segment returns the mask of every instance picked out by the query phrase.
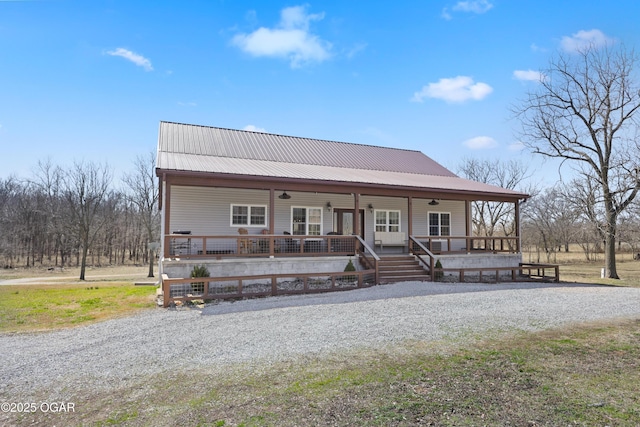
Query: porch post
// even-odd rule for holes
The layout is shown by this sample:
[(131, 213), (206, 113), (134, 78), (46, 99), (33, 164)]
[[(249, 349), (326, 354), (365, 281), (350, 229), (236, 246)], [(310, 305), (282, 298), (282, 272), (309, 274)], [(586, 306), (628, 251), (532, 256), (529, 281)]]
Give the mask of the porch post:
[[(275, 224), (275, 189), (270, 187), (269, 194), (269, 234), (272, 235), (274, 234)], [(269, 242), (269, 253), (270, 257), (275, 257), (275, 239), (272, 237), (270, 237)]]
[(465, 232), (467, 237), (466, 239), (466, 243), (467, 253), (470, 253), (471, 249), (472, 240), (468, 237), (471, 236), (471, 214), (470, 216), (471, 210), (471, 203), (469, 200), (465, 200)]
[(520, 221), (520, 208), (519, 210), (520, 201), (518, 200), (514, 202), (515, 214), (515, 230), (517, 239), (516, 240), (516, 253), (520, 253), (521, 252)]
[(170, 248), (166, 246), (169, 244), (168, 239), (164, 238), (166, 234), (170, 234), (170, 220), (171, 198), (171, 188), (170, 179), (164, 174), (163, 178), (165, 182), (164, 190), (165, 194), (164, 203), (163, 202), (164, 208), (163, 210), (164, 214), (164, 226), (163, 228), (165, 233), (162, 237), (163, 243), (163, 254), (164, 258), (169, 258)]
[(355, 212), (354, 217), (354, 234), (356, 235), (360, 235), (360, 221), (359, 206), (359, 202), (360, 194), (358, 193), (354, 193), (354, 208)]
[(407, 241), (409, 248), (408, 252), (411, 253), (411, 242), (409, 238), (413, 233), (412, 228), (413, 224), (412, 203), (412, 196), (409, 196), (408, 199), (408, 239)]

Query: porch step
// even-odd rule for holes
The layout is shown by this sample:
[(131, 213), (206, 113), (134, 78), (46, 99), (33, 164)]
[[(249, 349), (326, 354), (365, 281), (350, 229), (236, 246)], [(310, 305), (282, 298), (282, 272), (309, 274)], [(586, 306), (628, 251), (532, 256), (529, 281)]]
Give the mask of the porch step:
[(379, 273), (380, 281), (384, 283), (391, 283), (403, 281), (426, 281), (430, 280), (430, 276), (426, 270), (420, 266), (419, 262), (412, 256), (407, 255), (405, 256), (393, 256), (381, 257), (379, 264)]

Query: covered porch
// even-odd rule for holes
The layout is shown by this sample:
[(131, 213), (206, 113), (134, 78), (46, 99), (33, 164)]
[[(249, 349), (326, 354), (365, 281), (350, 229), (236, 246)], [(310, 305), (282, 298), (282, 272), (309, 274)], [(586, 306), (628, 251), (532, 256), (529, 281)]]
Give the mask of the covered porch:
[[(369, 188), (343, 184), (301, 183), (296, 180), (283, 184), (280, 180), (271, 186), (244, 178), (175, 176), (163, 176), (161, 189), (163, 208), (162, 272), (166, 305), (173, 299), (189, 299), (232, 298), (305, 292), (320, 292), (369, 286), (384, 282), (380, 272), (384, 257), (391, 255), (408, 255), (415, 259), (423, 271), (422, 280), (433, 281), (437, 273), (455, 274), (463, 278), (466, 272), (498, 271), (495, 278), (520, 275), (520, 235), (493, 237), (471, 235), (471, 198), (447, 192)], [(207, 280), (189, 278), (193, 265), (205, 265), (211, 273)], [(499, 199), (513, 205), (515, 229), (519, 230), (518, 200)], [(344, 270), (350, 260), (357, 271), (346, 275)], [(444, 267), (439, 271), (434, 267), (439, 258)]]

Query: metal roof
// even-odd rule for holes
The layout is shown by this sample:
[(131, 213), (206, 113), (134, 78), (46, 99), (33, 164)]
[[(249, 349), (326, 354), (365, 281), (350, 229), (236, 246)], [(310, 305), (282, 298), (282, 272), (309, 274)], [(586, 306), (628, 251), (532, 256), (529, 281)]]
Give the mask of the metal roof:
[(354, 183), (407, 187), (415, 189), (494, 194), (509, 197), (528, 197), (524, 194), (461, 178), (419, 151), (398, 149), (313, 139), (278, 135), (273, 134), (167, 122), (162, 121), (160, 125), (158, 147), (157, 166), (159, 170), (271, 177)]

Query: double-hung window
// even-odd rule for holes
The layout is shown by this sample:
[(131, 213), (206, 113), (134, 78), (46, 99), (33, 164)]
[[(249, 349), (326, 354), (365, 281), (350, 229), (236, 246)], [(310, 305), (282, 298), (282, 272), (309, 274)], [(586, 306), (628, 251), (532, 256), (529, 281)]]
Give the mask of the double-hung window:
[(252, 205), (231, 205), (231, 226), (266, 227), (266, 212), (267, 208), (266, 206)]
[(400, 231), (400, 210), (375, 210), (375, 231), (390, 232), (396, 232)]
[(451, 228), (450, 213), (436, 212), (429, 212), (428, 217), (429, 236), (451, 236)]
[(322, 235), (322, 208), (316, 207), (292, 207), (292, 235)]

